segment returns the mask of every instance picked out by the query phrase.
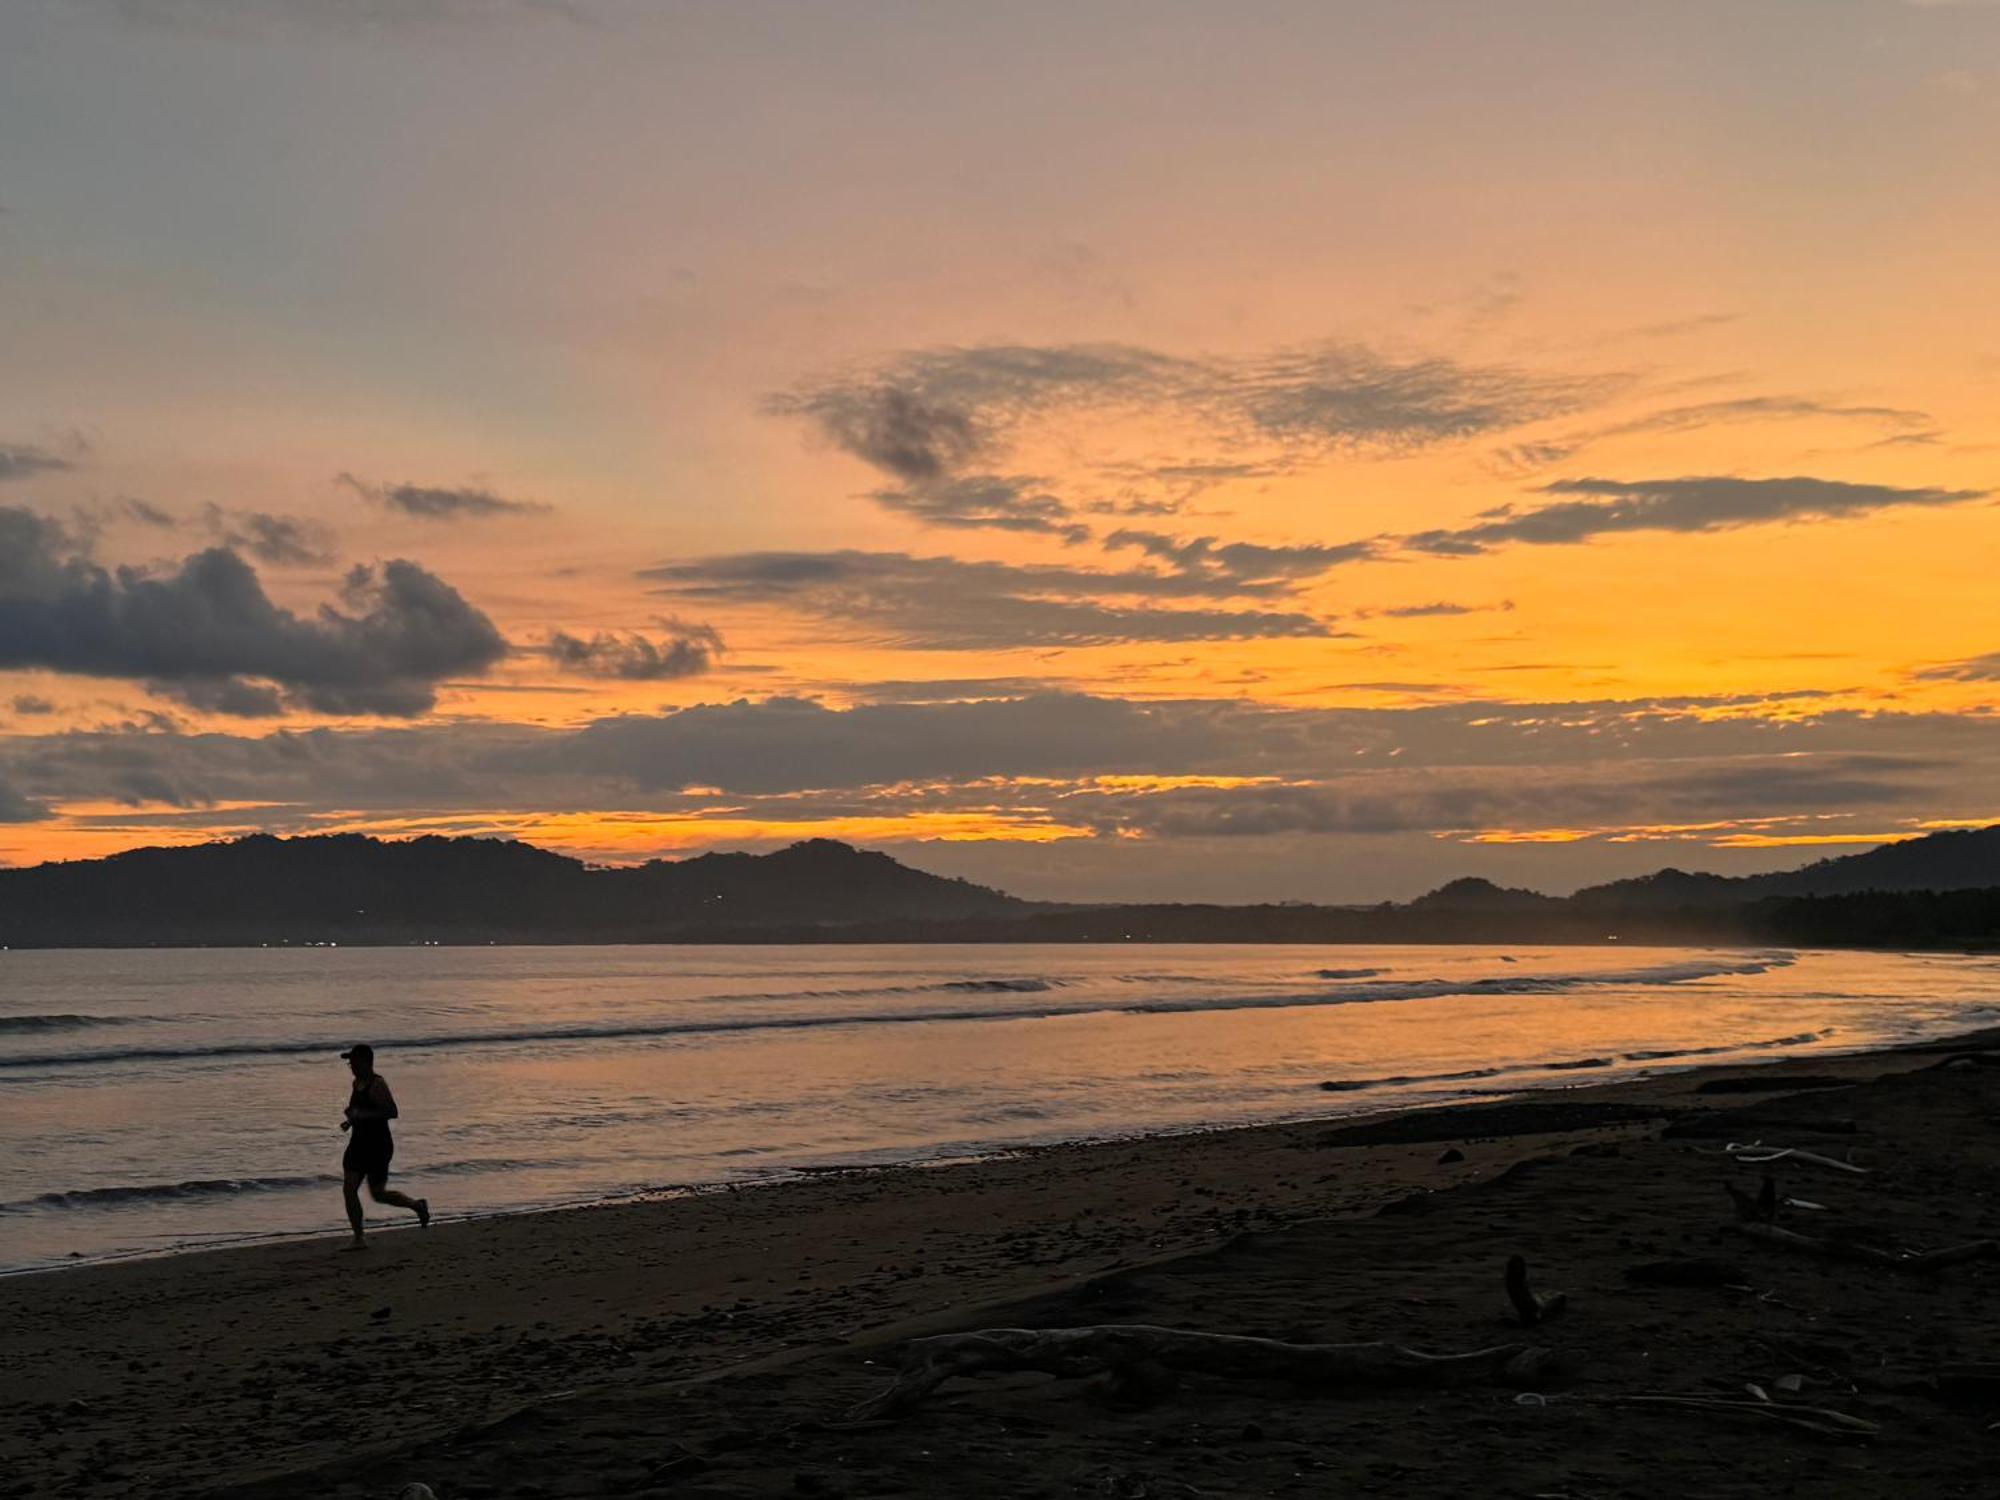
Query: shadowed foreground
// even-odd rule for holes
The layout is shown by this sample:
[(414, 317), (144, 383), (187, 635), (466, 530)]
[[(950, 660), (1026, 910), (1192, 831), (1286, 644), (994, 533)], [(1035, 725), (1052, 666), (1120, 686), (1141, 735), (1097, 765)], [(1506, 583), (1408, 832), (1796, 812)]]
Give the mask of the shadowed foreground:
[[(1700, 1092), (1702, 1076), (1352, 1126), (1308, 1125), (1044, 1153), (961, 1169), (844, 1176), (791, 1188), (394, 1237), (364, 1283), (392, 1313), (377, 1322), (361, 1304), (330, 1346), (308, 1314), (280, 1355), (269, 1319), (297, 1289), (271, 1281), (216, 1310), (256, 1323), (215, 1344), (217, 1424), (204, 1401), (158, 1434), (138, 1430), (151, 1401), (114, 1381), (71, 1414), (56, 1390), (27, 1407), (47, 1493), (387, 1497), (420, 1480), (444, 1500), (482, 1496), (1471, 1494), (1522, 1496), (1988, 1494), (2000, 1399), (2000, 1263), (1981, 1254), (1930, 1271), (1868, 1263), (1868, 1256), (1975, 1244), (1995, 1232), (2000, 1071), (1938, 1051), (1781, 1069), (1814, 1086), (1789, 1093)], [(1139, 1324), (1310, 1344), (1382, 1341), (1439, 1354), (1532, 1344), (1554, 1359), (1435, 1388), (1295, 1383), (1200, 1359), (949, 1380), (909, 1402), (883, 1402), (909, 1338), (996, 1328), (1033, 1329)], [(201, 1271), (238, 1290), (281, 1263), (315, 1278), (313, 1301), (352, 1295), (313, 1245), (17, 1281), (5, 1289), (4, 1332), (35, 1337), (57, 1300), (85, 1320), (123, 1312), (141, 1338), (167, 1314), (117, 1297), (152, 1275), (157, 1296)], [(1525, 1330), (1502, 1282), (1509, 1255), (1524, 1257), (1537, 1295), (1569, 1294), (1561, 1314)], [(1812, 1152), (1757, 1166), (1726, 1155), (1727, 1143), (1759, 1139)], [(25, 1364), (6, 1355), (9, 1396), (22, 1399)], [(463, 1276), (482, 1263), (491, 1289), (475, 1303)]]

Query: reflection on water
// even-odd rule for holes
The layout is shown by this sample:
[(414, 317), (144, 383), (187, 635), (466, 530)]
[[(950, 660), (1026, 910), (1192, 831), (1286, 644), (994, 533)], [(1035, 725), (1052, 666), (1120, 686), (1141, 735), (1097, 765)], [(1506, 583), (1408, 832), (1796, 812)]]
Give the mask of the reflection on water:
[(448, 1212), (490, 1212), (613, 1196), (659, 1186), (751, 1179), (830, 1162), (941, 1158), (1042, 1141), (1367, 1110), (1528, 1086), (1584, 1082), (1717, 1060), (1864, 1047), (1983, 1025), (2000, 996), (2000, 964), (1975, 957), (1708, 950), (1057, 946), (1038, 947), (367, 949), (0, 953), (0, 1268), (338, 1226), (339, 1113), (347, 1087), (340, 1047), (369, 1040), (402, 1105), (396, 1168)]

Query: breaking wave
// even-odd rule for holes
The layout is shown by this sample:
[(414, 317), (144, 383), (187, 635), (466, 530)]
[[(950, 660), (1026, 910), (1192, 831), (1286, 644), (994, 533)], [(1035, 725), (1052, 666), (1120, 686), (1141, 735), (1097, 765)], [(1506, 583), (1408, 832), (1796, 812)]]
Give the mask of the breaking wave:
[(45, 1032), (76, 1030), (104, 1026), (115, 1026), (153, 1018), (147, 1017), (113, 1017), (68, 1013), (0, 1016), (0, 1034), (24, 1033), (33, 1034)]
[[(1151, 998), (1126, 1003), (1100, 996), (1071, 1003), (965, 1005), (948, 1008), (913, 1006), (868, 1011), (671, 1019), (574, 1026), (548, 1025), (409, 1035), (382, 1039), (377, 1050), (629, 1040), (751, 1032), (994, 1020), (1050, 1019), (1093, 1014), (1145, 1015), (1257, 1009), (1302, 1008), (1507, 994), (1530, 995), (1684, 984), (1721, 976), (1757, 974), (1795, 962), (1791, 952), (1771, 952), (1740, 956), (1684, 960), (1619, 971), (1461, 979), (1390, 980), (1344, 984), (1338, 990)], [(198, 1061), (236, 1057), (304, 1055), (328, 1051), (340, 1038), (250, 1041), (179, 1047), (162, 1045), (92, 1050), (38, 1057), (0, 1057), (0, 1071), (159, 1061)], [(921, 988), (967, 994), (1035, 995), (1060, 987), (1062, 981), (1042, 979), (955, 980)]]

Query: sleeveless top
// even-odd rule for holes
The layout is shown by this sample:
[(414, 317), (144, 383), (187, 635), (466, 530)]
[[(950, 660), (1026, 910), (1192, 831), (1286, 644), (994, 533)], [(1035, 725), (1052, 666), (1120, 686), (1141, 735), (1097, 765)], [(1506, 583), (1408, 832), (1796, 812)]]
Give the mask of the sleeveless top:
[[(350, 1140), (352, 1144), (365, 1150), (390, 1146), (392, 1139), (389, 1120), (380, 1118), (358, 1119), (351, 1121)], [(375, 1108), (374, 1102), (367, 1097), (367, 1091), (376, 1078), (372, 1075), (367, 1080), (355, 1080), (351, 1090), (350, 1105), (361, 1108)]]

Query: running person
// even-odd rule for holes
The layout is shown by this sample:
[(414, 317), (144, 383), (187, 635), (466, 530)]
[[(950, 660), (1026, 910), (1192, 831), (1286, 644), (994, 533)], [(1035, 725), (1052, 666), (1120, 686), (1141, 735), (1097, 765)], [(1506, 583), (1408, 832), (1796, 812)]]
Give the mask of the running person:
[(349, 1063), (354, 1081), (340, 1130), (351, 1133), (343, 1155), (343, 1196), (354, 1239), (348, 1250), (365, 1249), (363, 1210), (358, 1190), (365, 1179), (373, 1201), (412, 1210), (418, 1216), (420, 1227), (428, 1227), (430, 1216), (428, 1199), (415, 1199), (385, 1186), (395, 1144), (388, 1123), (400, 1114), (387, 1081), (374, 1071), (372, 1047), (362, 1043), (339, 1055)]

